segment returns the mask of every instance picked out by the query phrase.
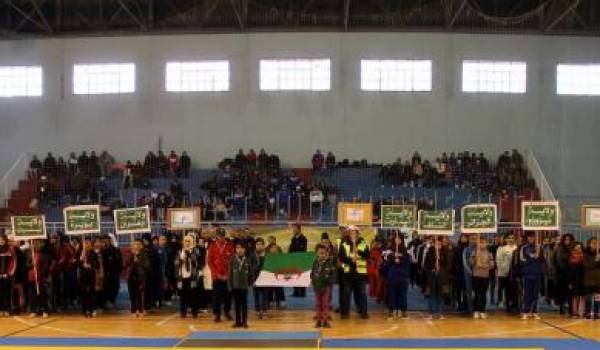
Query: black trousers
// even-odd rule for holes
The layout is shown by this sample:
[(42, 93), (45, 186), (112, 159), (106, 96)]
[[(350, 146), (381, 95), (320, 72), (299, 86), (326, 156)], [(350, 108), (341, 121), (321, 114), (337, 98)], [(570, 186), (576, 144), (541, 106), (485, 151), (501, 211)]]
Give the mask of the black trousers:
[(475, 312), (486, 312), (487, 288), (488, 290), (489, 278), (487, 277), (473, 277), (473, 287), (474, 295), (473, 308)]
[(29, 304), (30, 312), (40, 315), (48, 312), (48, 305), (47, 288), (44, 283), (39, 283), (39, 290), (37, 286), (36, 288), (36, 283), (28, 282), (28, 300)]
[(268, 308), (268, 302), (267, 287), (254, 287), (253, 289), (254, 301), (254, 307), (256, 312), (266, 312)]
[(12, 289), (12, 280), (9, 278), (0, 278), (0, 312), (11, 312)]
[(198, 304), (197, 281), (193, 281), (188, 278), (182, 280), (182, 286), (180, 298), (180, 313), (182, 317), (185, 317), (187, 313), (187, 309), (191, 307), (191, 312), (194, 317), (196, 317), (198, 313)]
[(137, 313), (135, 312), (144, 313), (145, 292), (144, 283), (142, 282), (130, 280), (128, 283), (128, 290), (130, 299), (131, 313)]
[(233, 289), (232, 293), (234, 301), (235, 309), (235, 314), (236, 324), (241, 325), (247, 324), (247, 296), (248, 292), (247, 289)]
[(359, 314), (363, 315), (367, 315), (367, 296), (366, 289), (367, 281), (364, 277), (357, 274), (344, 274), (344, 282), (343, 301), (341, 309), (341, 314), (345, 315), (349, 315), (350, 305), (350, 294), (354, 294), (355, 301), (358, 301), (357, 306)]
[(220, 317), (221, 315), (222, 308), (226, 314), (230, 313), (231, 309), (231, 294), (228, 289), (227, 282), (219, 279), (216, 279), (213, 284), (213, 312), (215, 316)]

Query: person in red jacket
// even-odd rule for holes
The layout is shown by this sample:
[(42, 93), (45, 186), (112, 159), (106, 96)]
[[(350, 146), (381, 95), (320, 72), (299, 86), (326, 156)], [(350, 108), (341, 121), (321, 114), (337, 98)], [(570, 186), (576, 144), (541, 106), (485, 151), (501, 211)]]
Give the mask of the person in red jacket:
[(169, 172), (172, 177), (176, 177), (178, 173), (179, 162), (179, 158), (177, 154), (176, 154), (174, 150), (172, 150), (169, 155), (168, 160)]
[(213, 310), (215, 322), (221, 322), (221, 310), (223, 305), (225, 318), (230, 321), (232, 319), (230, 311), (231, 309), (231, 296), (228, 290), (228, 275), (229, 265), (234, 252), (234, 246), (226, 237), (226, 231), (222, 228), (218, 228), (216, 232), (217, 236), (214, 241), (210, 244), (207, 254), (207, 262), (210, 269), (213, 282)]
[(375, 299), (379, 303), (383, 300), (384, 294), (383, 278), (381, 276), (379, 271), (383, 260), (383, 249), (381, 241), (379, 239), (375, 239), (372, 243), (370, 254), (370, 258), (368, 264), (368, 275), (369, 281), (368, 285), (369, 289), (369, 296)]
[(16, 267), (16, 256), (13, 248), (9, 244), (7, 236), (5, 233), (1, 233), (0, 236), (0, 317), (8, 317), (11, 310), (12, 280)]

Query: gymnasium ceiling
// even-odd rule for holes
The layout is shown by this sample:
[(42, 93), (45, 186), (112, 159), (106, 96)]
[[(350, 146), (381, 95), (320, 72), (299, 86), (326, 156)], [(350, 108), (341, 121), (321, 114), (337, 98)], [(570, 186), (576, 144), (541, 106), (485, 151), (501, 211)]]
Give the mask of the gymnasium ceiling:
[(63, 36), (126, 35), (178, 33), (206, 33), (343, 31), (353, 32), (366, 31), (491, 33), (511, 33), (549, 35), (600, 35), (600, 0), (0, 0), (0, 38), (57, 37)]

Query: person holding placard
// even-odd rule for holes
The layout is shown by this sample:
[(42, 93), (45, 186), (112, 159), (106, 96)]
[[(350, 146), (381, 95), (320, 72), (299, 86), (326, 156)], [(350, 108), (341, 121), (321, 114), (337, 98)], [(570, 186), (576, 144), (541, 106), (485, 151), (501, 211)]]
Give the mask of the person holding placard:
[(145, 309), (144, 300), (147, 275), (150, 265), (150, 264), (143, 250), (143, 243), (139, 238), (133, 241), (131, 248), (131, 254), (128, 260), (127, 267), (127, 279), (131, 308), (131, 314), (135, 317), (143, 317), (145, 314)]
[(30, 248), (26, 255), (27, 259), (27, 278), (28, 300), (30, 312), (30, 317), (40, 316), (44, 318), (48, 318), (48, 298), (47, 291), (49, 275), (49, 258), (46, 245), (44, 240), (33, 240)]
[(423, 267), (425, 274), (426, 281), (425, 294), (428, 298), (429, 319), (437, 319), (442, 318), (442, 305), (444, 293), (444, 281), (448, 280), (450, 270), (452, 261), (451, 254), (445, 254), (442, 242), (442, 237), (435, 237), (431, 247), (427, 249), (424, 255), (424, 260)]
[(519, 249), (519, 268), (523, 283), (523, 297), (521, 318), (525, 320), (530, 316), (536, 319), (540, 319), (538, 312), (538, 301), (541, 289), (544, 273), (545, 260), (542, 247), (536, 241), (536, 236), (535, 232), (528, 232), (525, 244)]
[(80, 299), (83, 315), (86, 317), (94, 317), (96, 314), (96, 310), (95, 293), (97, 270), (99, 270), (100, 264), (99, 258), (92, 246), (92, 242), (88, 239), (84, 239), (83, 246), (80, 259), (81, 263), (79, 273), (79, 281)]
[(407, 295), (410, 276), (410, 259), (404, 242), (404, 238), (399, 231), (395, 231), (388, 244), (390, 251), (386, 252), (385, 258), (381, 267), (381, 272), (385, 279), (387, 290), (389, 313), (389, 318), (396, 318), (398, 317), (407, 318)]
[(8, 317), (11, 311), (12, 287), (12, 279), (16, 269), (16, 257), (14, 249), (9, 245), (8, 236), (4, 233), (0, 233), (0, 317)]
[(492, 254), (488, 250), (485, 238), (481, 235), (477, 246), (471, 256), (471, 263), (473, 274), (472, 282), (474, 294), (473, 305), (473, 318), (479, 318), (483, 319), (487, 318), (486, 309), (487, 297), (487, 293), (489, 282), (490, 271), (494, 268), (494, 260)]

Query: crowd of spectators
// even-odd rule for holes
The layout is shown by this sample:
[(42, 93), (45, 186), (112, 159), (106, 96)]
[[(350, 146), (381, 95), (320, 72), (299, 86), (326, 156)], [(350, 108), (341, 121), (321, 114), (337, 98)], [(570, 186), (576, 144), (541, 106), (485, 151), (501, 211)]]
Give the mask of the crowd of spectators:
[(453, 186), (457, 188), (476, 189), (486, 193), (499, 193), (506, 191), (519, 193), (526, 189), (532, 189), (535, 185), (533, 180), (529, 178), (522, 156), (516, 149), (511, 153), (507, 151), (500, 156), (494, 167), (483, 153), (476, 154), (467, 152), (451, 153), (444, 153), (432, 163), (422, 159), (418, 152), (415, 152), (411, 159), (404, 161), (399, 158), (396, 162), (382, 166), (380, 172), (380, 176), (385, 183), (394, 185), (410, 187), (438, 187)]

